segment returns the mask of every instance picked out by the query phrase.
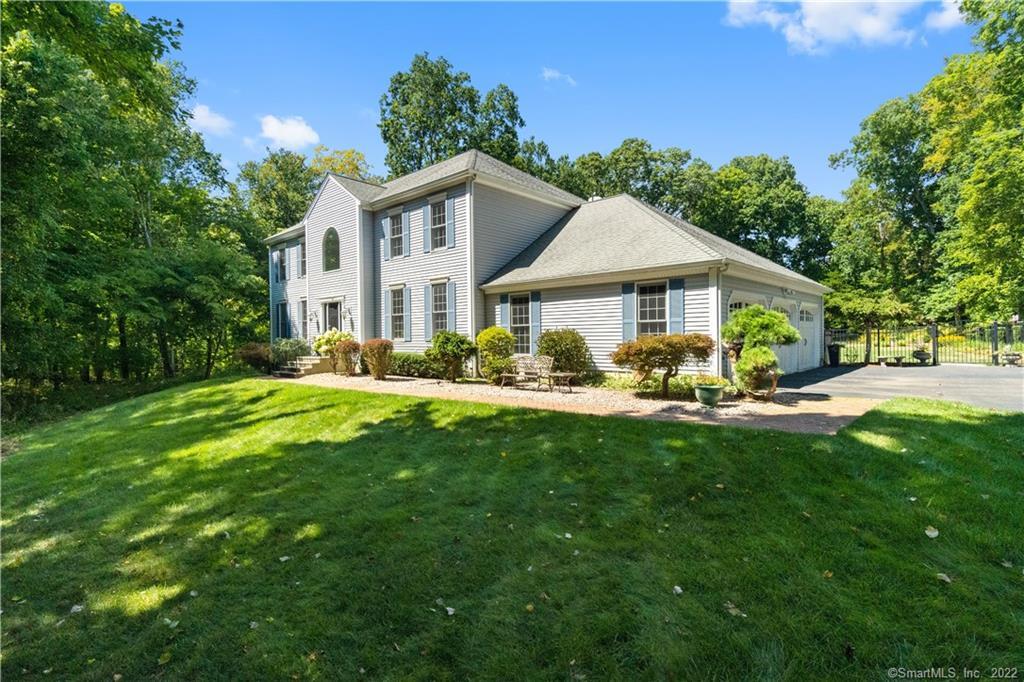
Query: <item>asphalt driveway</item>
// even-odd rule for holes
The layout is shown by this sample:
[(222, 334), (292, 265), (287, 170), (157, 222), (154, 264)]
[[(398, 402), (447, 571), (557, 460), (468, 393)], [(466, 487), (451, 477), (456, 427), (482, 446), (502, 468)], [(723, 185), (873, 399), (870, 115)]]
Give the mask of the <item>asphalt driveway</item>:
[(886, 399), (903, 396), (940, 399), (963, 402), (984, 408), (1015, 411), (1024, 411), (1024, 368), (975, 365), (955, 365), (888, 367), (870, 365), (833, 368), (826, 367), (785, 376), (780, 380), (780, 391), (821, 394), (833, 396)]

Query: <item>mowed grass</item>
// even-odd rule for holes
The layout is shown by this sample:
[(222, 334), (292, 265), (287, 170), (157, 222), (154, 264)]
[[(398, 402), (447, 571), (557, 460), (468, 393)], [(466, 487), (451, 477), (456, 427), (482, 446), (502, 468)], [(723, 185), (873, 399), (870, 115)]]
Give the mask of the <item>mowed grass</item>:
[(817, 679), (855, 676), (884, 679), (889, 666), (1021, 666), (1024, 636), (1024, 417), (907, 399), (888, 403), (834, 437), (583, 416), (314, 388), (247, 379), (194, 384), (144, 396), (27, 432), (3, 465), (2, 674), (6, 677), (219, 679), (352, 678), (381, 679)]

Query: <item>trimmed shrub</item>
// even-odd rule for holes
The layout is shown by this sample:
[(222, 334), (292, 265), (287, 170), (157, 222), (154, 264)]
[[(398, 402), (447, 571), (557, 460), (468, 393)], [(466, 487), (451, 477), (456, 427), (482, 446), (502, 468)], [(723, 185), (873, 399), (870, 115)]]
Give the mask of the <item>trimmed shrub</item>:
[(370, 339), (362, 346), (362, 357), (365, 361), (372, 375), (375, 380), (384, 380), (391, 368), (393, 352), (393, 342), (386, 339)]
[(425, 354), (428, 359), (443, 366), (445, 377), (454, 383), (462, 373), (465, 363), (472, 355), (475, 350), (474, 344), (466, 337), (456, 332), (448, 330), (442, 330), (434, 334), (431, 347), (427, 349)]
[(343, 332), (333, 328), (318, 336), (313, 342), (313, 348), (319, 355), (328, 357), (332, 370), (335, 374), (338, 370), (339, 356), (337, 351), (337, 347), (340, 342), (348, 340), (354, 340), (353, 334), (347, 332)]
[(287, 339), (277, 339), (272, 345), (270, 351), (270, 356), (271, 362), (274, 367), (279, 367), (294, 361), (298, 357), (311, 354), (310, 348), (305, 339), (297, 338), (291, 338)]
[(493, 326), (481, 331), (476, 338), (477, 346), (481, 359), (481, 372), (486, 379), (493, 383), (498, 383), (502, 373), (511, 372), (514, 368), (515, 362), (511, 359), (514, 352), (515, 338), (508, 330), (497, 326)]
[(439, 379), (443, 377), (443, 368), (439, 366), (422, 354), (406, 352), (394, 352), (391, 357), (391, 363), (390, 374), (400, 376)]
[(784, 314), (766, 309), (760, 305), (751, 305), (734, 313), (721, 328), (721, 336), (729, 345), (731, 353), (738, 359), (741, 355), (743, 349), (753, 347), (767, 347), (771, 345), (783, 345), (795, 343), (801, 339), (798, 330), (791, 325)]
[(575, 373), (579, 379), (587, 374), (592, 363), (592, 357), (588, 346), (583, 336), (576, 330), (567, 328), (544, 331), (538, 336), (537, 343), (538, 355), (547, 355), (553, 358), (553, 370), (557, 372), (570, 372)]
[(778, 360), (773, 351), (765, 346), (753, 346), (744, 350), (734, 367), (739, 387), (748, 394), (754, 394), (763, 391), (763, 396), (767, 399), (771, 399), (777, 387), (777, 382), (782, 373), (778, 366)]
[(729, 381), (723, 377), (703, 373), (699, 373), (691, 378), (691, 384), (694, 386), (722, 386), (726, 387), (730, 385)]
[(252, 342), (244, 344), (237, 349), (236, 353), (236, 357), (241, 361), (257, 370), (265, 373), (270, 371), (270, 345), (267, 343)]
[(622, 342), (610, 356), (613, 363), (633, 370), (638, 383), (646, 382), (656, 369), (663, 371), (662, 378), (661, 396), (666, 399), (669, 394), (669, 384), (672, 378), (677, 375), (679, 366), (692, 362), (706, 362), (713, 352), (715, 345), (712, 339), (704, 334), (693, 333), (640, 337), (633, 341)]
[(336, 344), (333, 351), (337, 358), (337, 363), (342, 372), (348, 376), (354, 376), (358, 367), (358, 358), (360, 351), (360, 344), (353, 339), (343, 339)]

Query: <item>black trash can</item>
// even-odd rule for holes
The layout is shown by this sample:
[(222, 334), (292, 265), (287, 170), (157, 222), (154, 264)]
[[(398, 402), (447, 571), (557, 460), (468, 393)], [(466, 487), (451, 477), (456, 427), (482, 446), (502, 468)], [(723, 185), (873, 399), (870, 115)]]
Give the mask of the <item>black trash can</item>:
[(827, 348), (829, 367), (838, 367), (840, 364), (840, 350), (843, 344), (830, 344)]

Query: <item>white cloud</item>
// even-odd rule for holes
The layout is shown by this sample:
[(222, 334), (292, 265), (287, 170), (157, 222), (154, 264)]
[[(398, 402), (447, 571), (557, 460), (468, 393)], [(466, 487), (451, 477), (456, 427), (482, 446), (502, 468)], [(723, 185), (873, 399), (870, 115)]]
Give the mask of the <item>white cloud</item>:
[(242, 139), (242, 143), (246, 148), (251, 149), (256, 149), (256, 140), (253, 138), (245, 135)]
[(553, 68), (547, 67), (543, 67), (540, 76), (546, 82), (562, 80), (570, 86), (575, 87), (577, 84), (576, 80), (570, 75)]
[(224, 136), (230, 134), (234, 125), (233, 121), (218, 113), (213, 111), (206, 105), (198, 103), (192, 111), (192, 119), (189, 126), (194, 130), (211, 134), (211, 135)]
[(814, 54), (826, 53), (830, 47), (846, 44), (876, 45), (911, 44), (917, 33), (916, 29), (905, 26), (905, 16), (920, 5), (920, 1), (900, 2), (873, 1), (869, 2), (825, 2), (804, 0), (797, 5), (781, 6), (771, 2), (730, 0), (725, 23), (737, 27), (764, 24), (781, 33), (793, 51)]
[(299, 116), (288, 117), (281, 119), (272, 115), (266, 115), (261, 118), (261, 137), (268, 139), (273, 147), (281, 147), (296, 151), (313, 144), (317, 144), (320, 140), (319, 136), (315, 130)]
[(954, 28), (963, 24), (963, 19), (960, 12), (957, 0), (942, 0), (941, 9), (927, 13), (925, 24), (927, 28), (939, 31), (945, 31)]

